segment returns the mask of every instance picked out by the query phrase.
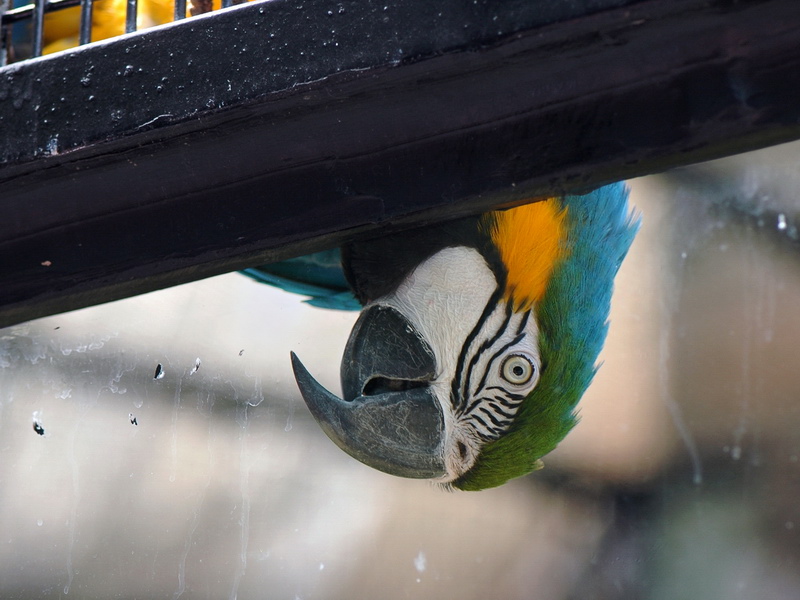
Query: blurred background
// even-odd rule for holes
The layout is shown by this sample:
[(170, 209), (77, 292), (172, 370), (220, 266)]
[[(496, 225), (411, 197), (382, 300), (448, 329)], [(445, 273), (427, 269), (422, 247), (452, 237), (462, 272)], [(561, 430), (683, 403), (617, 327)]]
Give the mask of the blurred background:
[(476, 493), (446, 492), (424, 481), (403, 480), (371, 470), (345, 455), (328, 440), (307, 412), (290, 374), (289, 351), (294, 350), (325, 386), (337, 391), (339, 360), (355, 316), (303, 305), (302, 299), (233, 274), (0, 330), (0, 598), (246, 598), (677, 599), (800, 598), (800, 197), (800, 144), (795, 143), (632, 181), (632, 199), (643, 215), (643, 227), (617, 280), (610, 333), (597, 378), (580, 404), (581, 423), (545, 461), (545, 469), (496, 489)]

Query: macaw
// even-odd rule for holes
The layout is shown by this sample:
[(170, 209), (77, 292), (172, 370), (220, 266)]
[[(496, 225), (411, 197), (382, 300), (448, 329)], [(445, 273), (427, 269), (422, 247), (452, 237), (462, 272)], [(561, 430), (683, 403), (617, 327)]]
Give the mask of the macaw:
[(321, 290), (306, 288), (314, 304), (352, 308), (343, 298), (356, 299), (362, 309), (345, 348), (341, 366), (342, 400), (319, 384), (293, 352), (291, 358), (296, 381), (305, 402), (323, 430), (342, 450), (369, 466), (397, 476), (431, 479), (453, 489), (476, 490), (497, 486), (542, 467), (541, 458), (556, 447), (577, 422), (576, 405), (596, 372), (596, 360), (606, 337), (613, 280), (639, 228), (639, 217), (629, 209), (627, 188), (622, 182), (581, 195), (548, 198), (517, 207), (344, 245), (339, 268), (336, 251), (295, 260), (306, 272), (292, 279), (292, 262), (251, 269), (249, 276), (298, 292), (313, 279), (313, 269), (327, 264), (329, 275), (338, 271), (341, 279)]

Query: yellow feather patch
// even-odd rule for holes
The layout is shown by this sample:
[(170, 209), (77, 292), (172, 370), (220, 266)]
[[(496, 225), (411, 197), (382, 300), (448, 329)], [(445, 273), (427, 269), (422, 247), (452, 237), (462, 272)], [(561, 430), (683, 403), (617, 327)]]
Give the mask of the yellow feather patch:
[(565, 217), (566, 211), (557, 199), (552, 198), (504, 211), (497, 211), (492, 214), (493, 222), (490, 233), (493, 242), (499, 250), (501, 258), (508, 272), (508, 278), (505, 299), (513, 302), (515, 310), (528, 309), (542, 298), (556, 264), (566, 253), (564, 242), (566, 231)]

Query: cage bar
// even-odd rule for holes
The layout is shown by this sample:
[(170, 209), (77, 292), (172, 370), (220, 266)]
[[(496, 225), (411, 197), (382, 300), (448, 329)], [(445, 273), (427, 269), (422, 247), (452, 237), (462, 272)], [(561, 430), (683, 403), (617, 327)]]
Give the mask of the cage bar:
[(44, 18), (45, 10), (48, 0), (34, 0), (34, 7), (32, 19), (32, 57), (38, 57), (42, 55), (43, 47), (44, 23)]
[(0, 0), (0, 68), (6, 65), (8, 61), (8, 53), (10, 48), (11, 38), (11, 26), (7, 24), (4, 17), (8, 11), (13, 5), (11, 0)]
[[(22, 20), (31, 19), (35, 10), (35, 4), (27, 4), (22, 6), (11, 8), (4, 13), (0, 18), (3, 25), (9, 25)], [(45, 6), (45, 12), (48, 13), (80, 5), (82, 0), (49, 0)]]
[(93, 11), (93, 0), (81, 0), (80, 34), (79, 35), (79, 44), (83, 45), (91, 42)]
[(137, 18), (138, 0), (126, 0), (126, 7), (125, 32), (130, 33), (136, 31), (137, 27)]

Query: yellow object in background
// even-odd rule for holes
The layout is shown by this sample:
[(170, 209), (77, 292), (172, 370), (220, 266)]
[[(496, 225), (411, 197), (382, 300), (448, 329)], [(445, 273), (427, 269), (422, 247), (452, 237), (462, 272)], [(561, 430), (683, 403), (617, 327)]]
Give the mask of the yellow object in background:
[[(45, 14), (44, 37), (44, 55), (79, 46), (80, 6)], [(97, 41), (124, 34), (126, 15), (126, 0), (96, 0), (93, 4), (91, 41)], [(143, 29), (173, 21), (174, 12), (174, 0), (138, 0), (137, 29)], [(201, 0), (187, 3), (191, 5), (186, 17), (221, 8), (221, 0)]]

